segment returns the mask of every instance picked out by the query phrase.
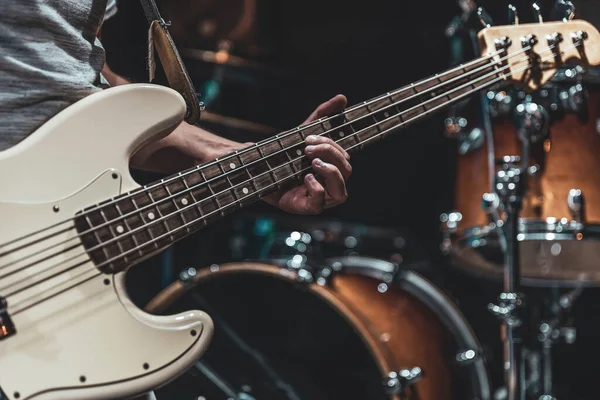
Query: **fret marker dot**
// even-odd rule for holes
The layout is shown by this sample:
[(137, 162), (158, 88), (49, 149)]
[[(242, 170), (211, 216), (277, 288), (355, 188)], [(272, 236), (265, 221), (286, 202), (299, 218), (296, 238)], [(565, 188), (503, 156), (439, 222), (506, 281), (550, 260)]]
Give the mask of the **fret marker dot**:
[(124, 230), (123, 226), (120, 226), (120, 225), (116, 227), (116, 232), (120, 234), (124, 232)]
[(339, 134), (340, 137), (344, 137), (345, 133), (342, 131), (340, 131)]
[(299, 149), (297, 149), (296, 152), (296, 154), (300, 156), (301, 154), (302, 156), (302, 151)]
[(384, 112), (384, 117), (387, 117), (385, 118), (389, 117), (389, 113), (388, 112)]
[(246, 188), (243, 188), (242, 191), (244, 194), (248, 194), (249, 192), (250, 191)]
[(184, 206), (188, 204), (188, 200), (186, 198), (182, 198), (181, 201), (182, 205), (184, 205)]
[(154, 213), (150, 212), (151, 213), (147, 213), (149, 214), (147, 215), (150, 220), (153, 220), (155, 217)]
[(235, 163), (230, 163), (230, 165), (229, 165), (231, 169), (234, 169), (236, 167)]

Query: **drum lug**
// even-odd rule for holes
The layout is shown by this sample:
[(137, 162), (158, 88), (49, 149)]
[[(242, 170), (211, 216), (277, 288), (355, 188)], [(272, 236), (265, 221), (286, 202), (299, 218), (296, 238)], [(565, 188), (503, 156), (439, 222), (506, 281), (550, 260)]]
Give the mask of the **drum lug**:
[(569, 210), (573, 219), (574, 220), (579, 223), (585, 223), (585, 205), (583, 193), (580, 189), (570, 189), (567, 201)]
[(443, 238), (441, 246), (441, 251), (445, 254), (449, 253), (451, 249), (451, 235), (457, 232), (459, 223), (462, 219), (462, 213), (454, 211), (456, 212), (444, 213), (440, 215), (441, 226), (441, 230)]
[(459, 365), (468, 365), (470, 364), (481, 357), (481, 353), (476, 350), (470, 349), (457, 353), (456, 357), (456, 361), (457, 361)]
[(389, 372), (387, 377), (384, 380), (383, 384), (386, 388), (386, 392), (391, 395), (400, 393), (410, 386), (411, 386), (423, 378), (423, 370), (417, 366), (410, 369), (403, 369), (397, 372), (393, 371)]

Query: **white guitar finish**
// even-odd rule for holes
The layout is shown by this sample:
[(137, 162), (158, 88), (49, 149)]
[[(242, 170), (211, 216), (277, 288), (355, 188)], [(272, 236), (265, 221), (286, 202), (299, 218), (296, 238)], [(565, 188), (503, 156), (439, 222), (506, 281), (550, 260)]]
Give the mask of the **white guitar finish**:
[[(9, 399), (51, 400), (124, 398), (149, 391), (181, 374), (199, 358), (207, 347), (213, 332), (212, 320), (203, 312), (191, 311), (174, 316), (153, 316), (136, 308), (128, 298), (124, 285), (124, 274), (94, 276), (99, 272), (89, 259), (75, 234), (71, 218), (77, 211), (137, 187), (129, 173), (129, 159), (132, 153), (149, 139), (166, 135), (180, 123), (185, 113), (185, 102), (174, 90), (165, 87), (140, 84), (112, 88), (85, 98), (57, 115), (33, 134), (13, 148), (0, 153), (0, 222), (0, 295), (7, 297), (9, 311), (18, 333), (0, 341), (0, 387)], [(56, 251), (43, 250), (50, 244), (57, 244), (72, 239), (58, 248), (65, 250), (60, 256), (48, 258)], [(23, 248), (18, 245), (64, 230), (51, 239)], [(30, 236), (25, 240), (4, 244), (65, 220), (51, 230)], [(56, 295), (41, 304), (36, 302), (52, 295)], [(68, 289), (73, 284), (87, 280), (84, 284)], [(45, 282), (31, 287), (27, 286), (47, 278)], [(10, 295), (15, 289), (23, 289), (21, 293)], [(66, 273), (53, 277), (60, 270)], [(35, 266), (26, 267), (36, 261)]]

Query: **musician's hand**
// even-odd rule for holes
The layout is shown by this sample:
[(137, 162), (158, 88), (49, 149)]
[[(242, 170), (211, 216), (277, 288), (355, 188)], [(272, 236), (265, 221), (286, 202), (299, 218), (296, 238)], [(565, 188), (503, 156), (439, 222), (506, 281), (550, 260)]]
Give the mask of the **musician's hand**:
[[(307, 146), (305, 150), (306, 156), (312, 160), (313, 173), (307, 174), (302, 185), (283, 192), (277, 192), (265, 197), (265, 201), (287, 212), (298, 214), (319, 214), (325, 209), (343, 203), (347, 198), (347, 194), (345, 182), (351, 174), (352, 170), (349, 160), (350, 156), (345, 150), (331, 139), (321, 136), (308, 136), (306, 140)], [(307, 119), (304, 124), (329, 115), (341, 112), (346, 107), (347, 101), (344, 95), (338, 95), (320, 105)]]

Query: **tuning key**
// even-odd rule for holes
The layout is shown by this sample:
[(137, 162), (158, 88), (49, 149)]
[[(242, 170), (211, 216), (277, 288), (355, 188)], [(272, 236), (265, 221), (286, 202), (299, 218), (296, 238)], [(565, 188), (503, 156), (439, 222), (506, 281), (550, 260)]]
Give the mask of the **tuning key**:
[(488, 28), (492, 26), (493, 22), (491, 18), (487, 12), (482, 8), (484, 7), (479, 7), (477, 11), (477, 15), (478, 15), (480, 21), (484, 28)]
[(508, 20), (509, 24), (516, 25), (520, 24), (519, 23), (519, 19), (518, 14), (516, 7), (509, 3), (508, 8)]
[(536, 3), (534, 2), (532, 5), (534, 16), (534, 18), (538, 20), (539, 23), (543, 23), (543, 20), (540, 6)]
[(575, 7), (571, 1), (565, 0), (557, 0), (554, 6), (553, 11), (553, 19), (558, 20), (562, 20), (563, 22), (567, 22), (573, 19), (575, 15)]

